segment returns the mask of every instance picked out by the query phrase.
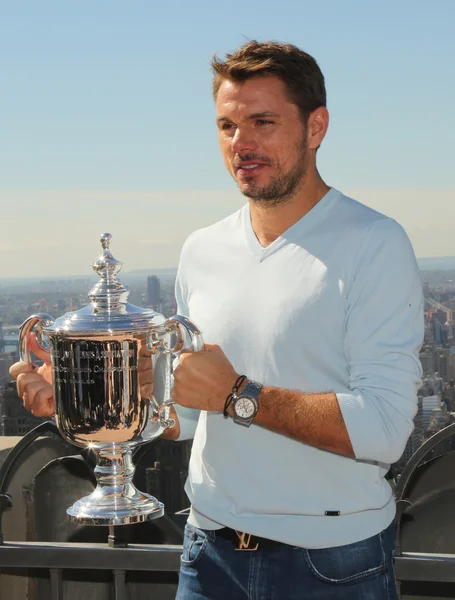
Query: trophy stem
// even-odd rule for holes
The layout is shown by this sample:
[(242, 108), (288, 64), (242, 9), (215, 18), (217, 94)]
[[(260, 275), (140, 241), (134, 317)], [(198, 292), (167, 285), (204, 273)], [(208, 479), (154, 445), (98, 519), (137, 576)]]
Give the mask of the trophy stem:
[(133, 484), (133, 479), (135, 468), (133, 463), (131, 447), (121, 444), (111, 444), (97, 450), (97, 465), (94, 471), (97, 482), (97, 487), (91, 494), (79, 500), (71, 507), (67, 511), (72, 521), (90, 525), (123, 525), (136, 523), (161, 517), (164, 513), (164, 506), (154, 497), (139, 491)]

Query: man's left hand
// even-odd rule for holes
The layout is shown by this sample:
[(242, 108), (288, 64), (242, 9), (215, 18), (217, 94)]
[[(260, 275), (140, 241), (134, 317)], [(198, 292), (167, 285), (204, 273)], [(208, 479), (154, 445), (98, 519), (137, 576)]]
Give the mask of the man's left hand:
[(184, 353), (180, 354), (180, 364), (174, 372), (174, 385), (171, 395), (173, 402), (186, 407), (209, 411), (223, 411), (226, 399), (239, 376), (226, 356), (219, 346), (214, 344), (205, 344), (202, 352)]

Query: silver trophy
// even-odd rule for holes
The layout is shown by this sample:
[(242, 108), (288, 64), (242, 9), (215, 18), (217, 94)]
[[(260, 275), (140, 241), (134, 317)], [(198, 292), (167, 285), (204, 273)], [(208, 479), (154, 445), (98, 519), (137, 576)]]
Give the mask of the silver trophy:
[(195, 325), (185, 317), (177, 315), (169, 319), (151, 309), (139, 308), (127, 302), (128, 290), (115, 278), (123, 263), (114, 258), (110, 251), (111, 234), (105, 233), (101, 238), (103, 254), (92, 266), (101, 279), (89, 293), (91, 303), (76, 312), (70, 312), (55, 320), (48, 315), (40, 314), (31, 316), (23, 323), (20, 333), (20, 360), (30, 361), (29, 338), (33, 331), (39, 345), (50, 352), (52, 363), (55, 404), (55, 419), (62, 436), (72, 444), (93, 450), (98, 455), (95, 471), (97, 486), (93, 493), (77, 501), (67, 512), (73, 521), (93, 525), (119, 525), (135, 523), (163, 516), (164, 506), (155, 498), (139, 491), (133, 484), (134, 466), (132, 458), (132, 448), (158, 437), (174, 423), (170, 416), (170, 397), (172, 357), (183, 351), (201, 351), (203, 344), (201, 333)]

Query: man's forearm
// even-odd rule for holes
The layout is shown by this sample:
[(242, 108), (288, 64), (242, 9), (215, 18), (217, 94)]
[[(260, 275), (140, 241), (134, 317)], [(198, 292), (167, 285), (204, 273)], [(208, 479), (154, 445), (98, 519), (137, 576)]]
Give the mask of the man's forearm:
[(351, 457), (355, 456), (339, 405), (336, 395), (332, 393), (302, 394), (295, 391), (264, 386), (259, 397), (259, 409), (254, 423), (277, 433), (324, 450)]

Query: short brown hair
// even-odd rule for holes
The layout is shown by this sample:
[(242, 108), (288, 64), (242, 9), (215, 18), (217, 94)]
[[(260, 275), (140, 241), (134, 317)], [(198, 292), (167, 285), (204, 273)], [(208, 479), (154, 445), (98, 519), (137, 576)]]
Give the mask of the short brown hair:
[(214, 76), (213, 81), (213, 95), (216, 100), (219, 88), (223, 80), (241, 82), (260, 76), (277, 76), (283, 81), (287, 88), (291, 101), (298, 106), (304, 123), (306, 122), (310, 113), (319, 107), (326, 106), (326, 93), (324, 77), (316, 61), (313, 57), (294, 45), (280, 42), (259, 42), (252, 40), (242, 46), (232, 54), (226, 54), (224, 62), (214, 55), (211, 65)]

